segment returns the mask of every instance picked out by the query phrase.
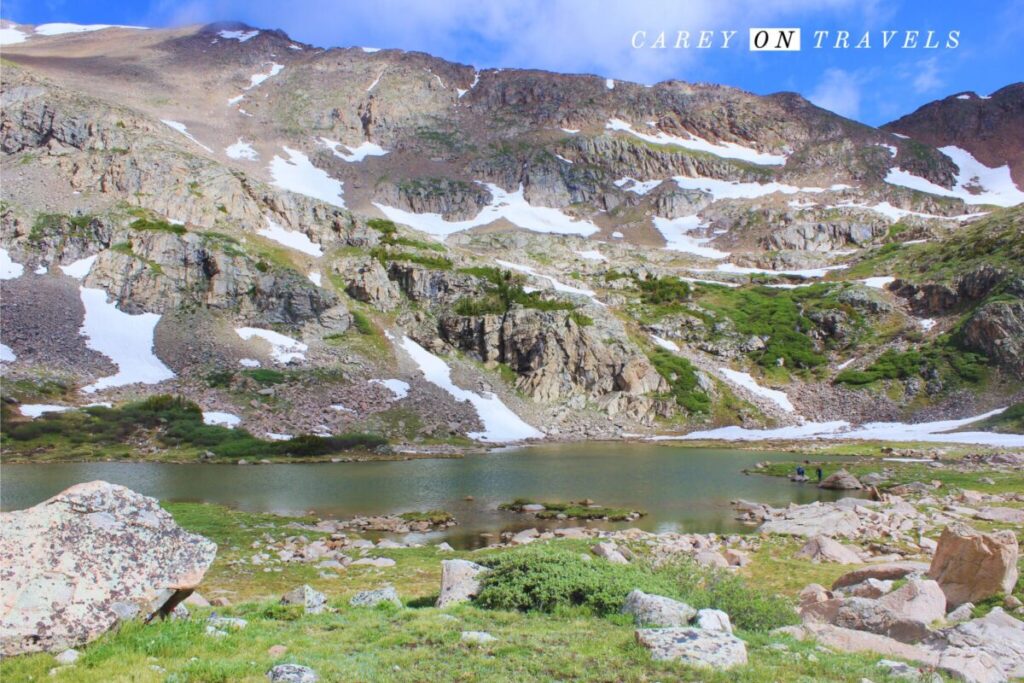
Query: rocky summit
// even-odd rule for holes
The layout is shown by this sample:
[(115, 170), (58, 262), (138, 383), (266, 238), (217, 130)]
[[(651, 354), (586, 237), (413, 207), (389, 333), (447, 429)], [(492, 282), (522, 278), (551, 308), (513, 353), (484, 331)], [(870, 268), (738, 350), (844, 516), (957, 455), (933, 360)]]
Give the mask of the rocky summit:
[[(147, 30), (62, 28), (12, 27), (1, 85), (0, 152), (5, 169), (1, 221), (4, 403), (14, 454), (62, 450), (42, 441), (31, 421), (46, 413), (51, 434), (69, 434), (76, 419), (89, 422), (99, 448), (137, 444), (166, 458), (335, 457), (414, 448), (462, 450), (470, 443), (719, 433), (717, 427), (779, 428), (778, 437), (846, 433), (879, 421), (907, 424), (903, 437), (1005, 444), (1006, 436), (938, 436), (946, 419), (964, 419), (1000, 434), (1019, 429), (1018, 418), (996, 413), (1020, 402), (1024, 378), (1021, 183), (1021, 83), (987, 96), (956, 94), (878, 128), (847, 120), (792, 93), (758, 95), (719, 85), (666, 81), (649, 87), (592, 76), (470, 66), (403, 50), (320, 49), (278, 31), (227, 23)], [(173, 426), (161, 408), (155, 429), (105, 429), (148, 397), (171, 395), (184, 402)], [(855, 477), (822, 484), (857, 489)]]

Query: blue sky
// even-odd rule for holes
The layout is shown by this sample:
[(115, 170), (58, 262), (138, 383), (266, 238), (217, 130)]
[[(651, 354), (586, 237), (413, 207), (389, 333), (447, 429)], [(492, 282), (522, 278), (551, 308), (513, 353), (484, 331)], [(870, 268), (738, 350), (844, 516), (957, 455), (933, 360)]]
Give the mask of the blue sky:
[[(973, 3), (962, 0), (641, 0), (420, 0), (219, 0), (174, 2), (170, 0), (6, 0), (0, 10), (4, 19), (31, 24), (60, 21), (168, 26), (219, 20), (239, 20), (260, 28), (280, 28), (298, 40), (325, 47), (357, 45), (418, 50), (481, 67), (516, 67), (587, 73), (647, 83), (668, 79), (722, 83), (762, 94), (791, 89), (834, 111), (871, 124), (882, 124), (934, 99), (968, 89), (984, 95), (1024, 77), (1024, 0), (1003, 0)], [(652, 36), (667, 30), (670, 43), (678, 30), (738, 30), (731, 50), (636, 50), (629, 43), (638, 29)], [(745, 47), (750, 26), (801, 27), (805, 49), (796, 53), (750, 53)], [(951, 31), (961, 31), (958, 49), (882, 49), (881, 30)], [(853, 42), (870, 30), (872, 49), (861, 50), (810, 49), (814, 30), (830, 30), (829, 44), (838, 30), (850, 31)]]

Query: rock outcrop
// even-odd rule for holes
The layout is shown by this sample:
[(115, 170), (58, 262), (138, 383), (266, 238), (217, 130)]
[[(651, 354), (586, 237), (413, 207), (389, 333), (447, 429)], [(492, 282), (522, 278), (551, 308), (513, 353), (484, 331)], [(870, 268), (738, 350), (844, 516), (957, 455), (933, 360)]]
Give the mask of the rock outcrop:
[(443, 560), (442, 565), (441, 590), (436, 606), (441, 609), (451, 605), (469, 601), (479, 593), (481, 586), (481, 576), (490, 570), (486, 567), (466, 560)]
[(91, 642), (124, 618), (148, 618), (171, 610), (194, 590), (213, 561), (218, 547), (206, 538), (182, 530), (156, 500), (117, 485), (96, 481), (77, 485), (29, 509), (3, 513), (0, 528), (0, 575), (4, 588), (0, 612), (0, 652), (5, 656), (37, 651), (57, 651)]
[(682, 602), (662, 596), (644, 593), (638, 589), (633, 589), (627, 596), (622, 609), (623, 614), (632, 615), (637, 626), (646, 627), (681, 627), (689, 625), (690, 621), (697, 615), (697, 610)]
[(717, 670), (723, 670), (748, 663), (745, 643), (734, 635), (721, 630), (706, 630), (698, 628), (675, 628), (639, 629), (635, 632), (637, 642), (650, 651), (653, 660), (664, 660), (677, 661), (689, 666), (711, 668)]

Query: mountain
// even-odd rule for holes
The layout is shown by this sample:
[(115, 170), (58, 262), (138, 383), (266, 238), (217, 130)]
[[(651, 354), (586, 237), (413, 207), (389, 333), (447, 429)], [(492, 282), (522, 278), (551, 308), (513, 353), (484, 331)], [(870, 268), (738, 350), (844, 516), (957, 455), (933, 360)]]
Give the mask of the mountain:
[(885, 130), (905, 135), (938, 148), (954, 146), (965, 150), (987, 167), (1009, 166), (1014, 181), (1018, 187), (1024, 185), (1024, 84), (1018, 83), (1000, 89), (988, 96), (980, 96), (973, 92), (962, 92), (925, 105), (908, 115), (881, 127)]
[[(760, 96), (718, 85), (665, 82), (649, 87), (592, 76), (473, 68), (418, 53), (365, 48), (321, 49), (294, 41), (283, 33), (227, 23), (171, 29), (5, 26), (0, 133), (4, 181), (0, 223), (5, 394), (9, 420), (97, 401), (123, 406), (154, 394), (177, 394), (201, 407), (206, 421), (274, 440), (309, 434), (306, 445), (357, 432), (422, 449), (458, 449), (473, 441), (589, 438), (818, 422), (963, 418), (1021, 401), (1022, 361), (1021, 188), (1016, 156), (987, 142), (989, 131), (1020, 130), (1019, 84), (997, 92), (961, 127), (953, 115), (921, 113), (975, 104), (953, 97), (879, 129), (836, 116), (791, 92)], [(195, 447), (223, 436), (166, 437), (152, 447)]]

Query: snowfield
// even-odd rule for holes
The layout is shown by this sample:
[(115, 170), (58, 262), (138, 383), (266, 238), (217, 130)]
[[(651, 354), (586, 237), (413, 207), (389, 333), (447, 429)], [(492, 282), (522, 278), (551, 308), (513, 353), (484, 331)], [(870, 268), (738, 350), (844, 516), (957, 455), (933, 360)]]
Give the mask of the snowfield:
[(936, 195), (959, 198), (969, 204), (991, 204), (1004, 207), (1013, 206), (1024, 202), (1024, 193), (1016, 187), (1011, 177), (1008, 164), (994, 168), (985, 166), (968, 152), (955, 146), (938, 148), (959, 167), (955, 186), (951, 189), (940, 186), (920, 177), (898, 168), (891, 168), (884, 181), (892, 184)]
[(589, 289), (570, 286), (563, 283), (550, 276), (539, 273), (531, 267), (510, 262), (499, 259), (495, 259), (495, 263), (502, 267), (529, 275), (538, 279), (545, 280), (549, 282), (555, 291), (568, 294), (587, 297), (600, 306), (605, 305), (595, 298), (595, 292)]
[(24, 266), (13, 261), (7, 249), (0, 248), (0, 280), (6, 280), (15, 279), (21, 276), (24, 272)]
[(624, 132), (653, 144), (675, 146), (708, 153), (721, 157), (737, 159), (761, 165), (782, 165), (786, 163), (786, 155), (773, 154), (760, 152), (752, 148), (729, 142), (714, 143), (690, 134), (689, 139), (669, 134), (654, 128), (655, 134), (646, 133), (635, 130), (631, 123), (612, 117), (605, 126), (608, 130)]
[(886, 276), (881, 276), (877, 277), (869, 277), (860, 281), (868, 287), (879, 289), (885, 289), (890, 284), (895, 281), (896, 277)]
[(27, 34), (20, 30), (14, 25), (3, 28), (0, 28), (0, 46), (17, 44), (23, 42), (28, 38)]
[(731, 382), (746, 389), (752, 393), (768, 400), (774, 403), (783, 410), (787, 412), (795, 412), (795, 408), (784, 392), (772, 389), (759, 385), (753, 377), (748, 373), (736, 371), (729, 368), (721, 367), (719, 371), (721, 375)]
[(694, 432), (682, 435), (653, 437), (653, 440), (696, 440), (713, 439), (731, 441), (797, 440), (810, 439), (838, 439), (907, 442), (958, 443), (995, 446), (1024, 447), (1024, 435), (989, 432), (955, 432), (951, 431), (1002, 413), (1005, 409), (997, 409), (977, 416), (956, 420), (947, 420), (912, 424), (892, 422), (874, 422), (855, 427), (846, 421), (808, 422), (799, 425), (769, 429), (749, 429), (733, 426)]
[(0, 343), (0, 362), (13, 362), (17, 360), (17, 357), (12, 348), (6, 345), (6, 344)]
[(269, 167), (272, 178), (272, 184), (283, 189), (317, 199), (340, 208), (346, 208), (342, 193), (342, 182), (331, 177), (324, 171), (314, 166), (302, 152), (287, 147), (283, 147), (288, 159), (275, 155)]
[(520, 228), (536, 232), (588, 236), (601, 230), (590, 221), (573, 219), (555, 208), (531, 206), (524, 198), (524, 191), (521, 185), (517, 191), (510, 193), (493, 184), (481, 183), (487, 187), (492, 196), (492, 202), (471, 219), (460, 221), (446, 221), (440, 213), (416, 213), (377, 203), (373, 203), (388, 219), (428, 234), (443, 237), (504, 219)]
[(758, 198), (776, 193), (787, 194), (807, 193), (818, 194), (830, 191), (834, 192), (850, 188), (846, 185), (840, 184), (833, 185), (828, 188), (812, 187), (799, 187), (777, 182), (759, 183), (730, 181), (713, 178), (678, 176), (672, 178), (681, 189), (700, 190), (712, 195), (714, 201), (725, 199), (749, 199)]
[(174, 378), (175, 374), (153, 353), (154, 330), (161, 318), (159, 314), (147, 313), (131, 315), (119, 310), (114, 302), (108, 302), (105, 290), (81, 287), (79, 292), (86, 313), (79, 333), (86, 338), (86, 346), (108, 357), (118, 370), (115, 375), (102, 378), (81, 390), (86, 393), (93, 393), (104, 389), (135, 384), (156, 384)]
[(256, 88), (268, 79), (279, 74), (284, 69), (284, 65), (276, 63), (271, 63), (271, 67), (267, 73), (257, 73), (250, 76), (250, 85), (244, 89), (249, 90)]
[(34, 419), (46, 413), (55, 413), (66, 412), (75, 409), (70, 406), (66, 406), (47, 404), (23, 404), (19, 406), (19, 410), (23, 416), (29, 417)]
[(680, 351), (680, 347), (673, 341), (652, 334), (651, 337), (652, 342), (657, 346), (663, 349), (676, 353)]
[(258, 234), (283, 245), (314, 257), (322, 257), (324, 252), (320, 246), (312, 241), (308, 236), (301, 232), (288, 230), (269, 218), (266, 218), (267, 227), (259, 229)]
[(641, 196), (646, 195), (665, 181), (661, 179), (656, 179), (644, 181), (640, 181), (630, 177), (625, 177), (614, 181), (614, 184), (618, 187), (634, 193)]
[(93, 24), (87, 25), (71, 23), (55, 22), (53, 23), (47, 23), (36, 26), (34, 33), (39, 35), (48, 36), (52, 36), (76, 33), (89, 32), (113, 28), (140, 30), (147, 30), (147, 27), (126, 25)]
[(237, 31), (223, 30), (218, 32), (219, 37), (226, 40), (236, 40), (239, 42), (245, 42), (257, 36), (260, 32), (259, 30), (243, 31), (239, 30)]
[(287, 363), (293, 360), (304, 360), (308, 346), (304, 343), (272, 330), (250, 327), (236, 328), (236, 332), (242, 339), (247, 341), (256, 338), (262, 339), (271, 346), (271, 356), (280, 363)]
[[(365, 141), (358, 146), (353, 148), (336, 141), (321, 137), (319, 141), (330, 149), (335, 156), (347, 162), (352, 163), (363, 161), (367, 156), (383, 156), (390, 153), (378, 145), (369, 141)], [(338, 147), (343, 147), (349, 151), (349, 154), (339, 151)]]
[(697, 238), (689, 236), (690, 231), (706, 226), (697, 215), (670, 219), (657, 216), (653, 217), (653, 225), (666, 241), (665, 249), (693, 254), (705, 258), (717, 260), (727, 258), (731, 253), (704, 246), (714, 238)]
[(511, 442), (544, 437), (543, 433), (529, 425), (511, 410), (494, 393), (485, 396), (460, 388), (451, 381), (451, 369), (442, 359), (432, 354), (414, 341), (403, 336), (399, 345), (406, 351), (423, 373), (426, 380), (446, 391), (457, 400), (470, 402), (476, 410), (479, 417), (484, 426), (484, 431), (467, 434), (472, 439), (490, 442)]
[(394, 401), (400, 400), (408, 396), (411, 387), (409, 383), (396, 379), (372, 379), (369, 383), (383, 386), (392, 392)]

